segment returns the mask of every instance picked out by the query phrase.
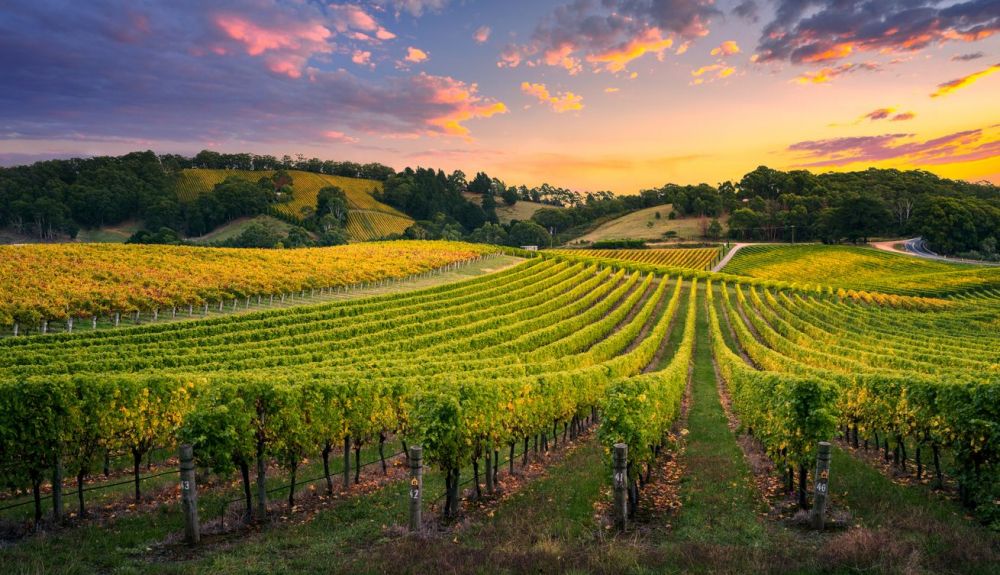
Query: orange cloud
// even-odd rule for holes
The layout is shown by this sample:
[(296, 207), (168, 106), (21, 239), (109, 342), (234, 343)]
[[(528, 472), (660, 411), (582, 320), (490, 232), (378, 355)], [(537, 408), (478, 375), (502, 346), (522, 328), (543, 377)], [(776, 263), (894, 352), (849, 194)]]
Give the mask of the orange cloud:
[(412, 47), (408, 47), (406, 56), (405, 61), (413, 63), (420, 63), (426, 61), (429, 57), (427, 53), (420, 49)]
[(1000, 70), (1000, 64), (996, 64), (988, 68), (948, 82), (943, 83), (938, 85), (938, 89), (930, 95), (933, 99), (950, 93), (967, 86)]
[(649, 28), (640, 35), (623, 44), (604, 51), (586, 55), (586, 61), (599, 66), (610, 72), (621, 72), (631, 61), (652, 52), (661, 58), (664, 51), (670, 48), (673, 44), (673, 38), (663, 38), (659, 29), (655, 28)]
[(479, 95), (477, 83), (467, 84), (449, 77), (433, 76), (422, 73), (411, 80), (428, 93), (428, 102), (446, 111), (430, 118), (425, 123), (432, 128), (432, 133), (441, 133), (458, 136), (469, 136), (469, 129), (462, 124), (469, 120), (490, 117), (508, 112), (506, 105), (502, 102), (490, 100)]
[(816, 63), (845, 58), (853, 52), (854, 48), (851, 43), (839, 43), (823, 51), (803, 57), (800, 62), (807, 63)]
[(741, 50), (736, 41), (725, 41), (719, 46), (711, 50), (710, 55), (715, 56), (726, 56), (739, 54)]
[(697, 78), (693, 83), (696, 85), (704, 83), (704, 78), (702, 76), (710, 75), (718, 79), (723, 79), (735, 73), (735, 68), (722, 63), (717, 63), (715, 64), (703, 66), (691, 72), (691, 75)]
[(569, 111), (583, 110), (582, 97), (572, 92), (559, 93), (558, 95), (551, 94), (545, 84), (524, 82), (521, 85), (522, 92), (538, 99), (539, 101), (550, 105), (555, 112), (562, 113)]
[(806, 72), (794, 79), (794, 82), (805, 85), (812, 84), (822, 84), (830, 82), (833, 78), (860, 70), (875, 71), (881, 69), (876, 63), (847, 63), (831, 68), (825, 68), (812, 72)]

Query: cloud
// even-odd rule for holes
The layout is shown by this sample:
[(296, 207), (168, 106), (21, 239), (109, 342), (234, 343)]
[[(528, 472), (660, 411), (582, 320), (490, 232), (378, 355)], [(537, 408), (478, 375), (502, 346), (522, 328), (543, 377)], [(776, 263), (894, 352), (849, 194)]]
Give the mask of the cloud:
[(449, 77), (432, 76), (422, 73), (414, 79), (416, 87), (420, 88), (429, 96), (425, 99), (436, 108), (440, 108), (441, 113), (427, 119), (426, 123), (432, 128), (449, 135), (467, 136), (470, 132), (463, 122), (475, 119), (488, 118), (498, 114), (507, 113), (508, 109), (504, 103), (479, 96), (477, 84), (467, 84)]
[[(172, 142), (172, 150), (187, 152), (211, 145), (278, 142), (284, 146), (329, 141), (325, 133), (469, 137), (473, 122), (507, 112), (505, 104), (480, 92), (477, 85), (451, 77), (415, 73), (364, 79), (329, 61), (341, 52), (346, 63), (364, 59), (315, 4), (256, 0), (257, 10), (241, 17), (255, 25), (225, 29), (217, 25), (216, 16), (237, 14), (237, 0), (220, 0), (209, 5), (195, 0), (176, 0), (168, 4), (142, 4), (143, 13), (151, 24), (147, 35), (132, 40), (124, 50), (121, 29), (134, 24), (120, 0), (96, 0), (86, 3), (65, 3), (59, 19), (51, 19), (51, 5), (25, 2), (17, 18), (0, 18), (0, 53), (4, 54), (4, 86), (0, 94), (0, 139), (8, 143), (53, 141), (98, 142), (124, 137), (152, 142)], [(316, 41), (323, 35), (311, 25), (320, 22), (342, 41), (330, 52)], [(273, 71), (273, 64), (297, 56), (288, 71)]]
[(951, 58), (952, 61), (970, 61), (982, 58), (986, 55), (980, 51), (980, 52), (968, 53), (964, 54), (956, 55)]
[(880, 108), (862, 116), (858, 121), (859, 122), (866, 120), (873, 121), (887, 120), (896, 122), (897, 121), (906, 121), (915, 118), (915, 114), (911, 112), (907, 112), (897, 113), (894, 108)]
[(630, 62), (648, 53), (652, 53), (662, 56), (663, 52), (673, 45), (673, 38), (662, 38), (659, 30), (654, 28), (647, 30), (640, 35), (625, 42), (603, 51), (589, 54), (585, 57), (587, 62), (601, 67), (610, 72), (622, 72)]
[(824, 68), (811, 72), (806, 72), (795, 78), (794, 81), (800, 84), (821, 84), (828, 83), (834, 78), (859, 71), (877, 71), (881, 69), (880, 65), (870, 62), (864, 63), (846, 63), (830, 68)]
[(358, 65), (365, 66), (369, 66), (373, 67), (374, 65), (371, 61), (372, 52), (368, 51), (360, 50), (355, 50), (352, 54), (352, 62)]
[(359, 142), (358, 138), (352, 137), (347, 135), (340, 131), (331, 130), (323, 133), (323, 136), (328, 140), (341, 143), (347, 143), (351, 144)]
[(776, 0), (775, 18), (763, 28), (757, 48), (758, 61), (788, 61), (798, 64), (841, 60), (857, 52), (895, 53), (916, 51), (931, 46), (953, 41), (970, 42), (984, 39), (1000, 31), (1000, 13), (994, 0), (966, 0), (942, 6), (941, 0), (803, 0)]
[(572, 92), (567, 92), (555, 94), (551, 94), (546, 86), (540, 83), (535, 83), (523, 82), (521, 85), (521, 91), (525, 94), (535, 97), (539, 101), (548, 104), (556, 113), (563, 113), (569, 111), (583, 110), (582, 97)]
[[(332, 35), (331, 31), (318, 21), (314, 20), (304, 21), (285, 20), (259, 24), (244, 16), (233, 14), (219, 14), (214, 17), (214, 24), (231, 40), (242, 45), (248, 55), (255, 56), (263, 56), (268, 68), (273, 72), (296, 78), (300, 77), (302, 68), (312, 55), (332, 52), (332, 47), (327, 41)], [(225, 53), (227, 49), (218, 44), (215, 48), (216, 53)]]
[(723, 63), (717, 63), (715, 64), (703, 66), (691, 72), (691, 75), (695, 77), (700, 77), (706, 75), (711, 75), (720, 79), (725, 78), (731, 75), (735, 72), (735, 68), (728, 66)]
[(979, 80), (988, 76), (1000, 70), (1000, 64), (996, 64), (990, 67), (954, 80), (949, 81), (938, 85), (937, 90), (931, 94), (932, 98), (943, 96), (972, 84)]
[(759, 21), (759, 17), (758, 12), (759, 8), (757, 4), (754, 0), (748, 0), (743, 2), (742, 2), (733, 8), (733, 14), (746, 21), (751, 23), (755, 23)]
[(483, 25), (478, 28), (473, 34), (473, 38), (476, 42), (481, 44), (486, 42), (489, 40), (491, 33), (491, 29), (488, 25)]
[(497, 66), (513, 68), (522, 65), (562, 67), (572, 74), (580, 73), (586, 63), (594, 71), (622, 72), (634, 60), (650, 53), (662, 58), (665, 51), (673, 45), (676, 39), (686, 41), (707, 35), (710, 19), (719, 13), (712, 0), (603, 0), (599, 3), (594, 0), (576, 0), (571, 3), (558, 6), (536, 26), (528, 42), (506, 46), (500, 54)]
[(426, 61), (429, 57), (427, 53), (420, 49), (412, 47), (407, 47), (407, 54), (404, 59), (406, 62), (415, 63), (420, 63)]
[(739, 54), (741, 50), (736, 41), (725, 41), (719, 46), (711, 50), (710, 55), (715, 56), (727, 56)]
[(874, 121), (881, 120), (889, 118), (892, 114), (894, 110), (891, 108), (880, 108), (869, 113), (862, 117), (864, 119), (868, 119)]
[(425, 12), (432, 11), (438, 11), (448, 4), (449, 0), (375, 0), (375, 4), (382, 7), (391, 8), (395, 13), (397, 18), (403, 13), (407, 13), (415, 17), (421, 17)]
[(393, 39), (397, 36), (379, 24), (376, 19), (359, 6), (348, 4), (331, 4), (327, 8), (333, 26), (336, 31), (347, 36), (351, 39), (375, 43)]
[(827, 167), (842, 166), (859, 163), (870, 164), (890, 161), (918, 166), (960, 163), (991, 158), (1000, 152), (1000, 135), (993, 127), (957, 132), (933, 139), (921, 141), (912, 134), (887, 134), (876, 136), (849, 137), (800, 142), (789, 146), (786, 150), (801, 154), (797, 166), (802, 167)]

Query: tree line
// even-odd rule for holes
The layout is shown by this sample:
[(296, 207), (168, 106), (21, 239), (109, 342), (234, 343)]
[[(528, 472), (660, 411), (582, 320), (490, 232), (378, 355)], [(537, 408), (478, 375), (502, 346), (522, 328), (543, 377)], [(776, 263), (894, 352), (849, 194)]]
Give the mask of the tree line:
[[(932, 249), (945, 254), (998, 260), (997, 247), (1000, 237), (1000, 188), (990, 184), (943, 179), (928, 172), (875, 169), (854, 172), (815, 174), (804, 170), (782, 171), (760, 166), (737, 181), (692, 185), (669, 184), (622, 196), (606, 191), (583, 193), (546, 184), (535, 187), (509, 185), (480, 171), (470, 181), (464, 172), (409, 167), (398, 173), (383, 164), (325, 161), (313, 158), (202, 151), (192, 157), (136, 152), (121, 156), (42, 161), (29, 166), (0, 168), (0, 226), (43, 240), (75, 236), (80, 229), (119, 224), (132, 219), (142, 221), (146, 229), (134, 241), (178, 241), (185, 236), (200, 236), (238, 217), (278, 213), (272, 206), (295, 195), (289, 169), (380, 180), (385, 188), (376, 198), (412, 216), (418, 223), (402, 237), (462, 239), (519, 245), (549, 245), (577, 237), (600, 223), (639, 209), (670, 204), (669, 218), (697, 217), (714, 219), (729, 214), (729, 237), (745, 240), (784, 241), (862, 242), (874, 237), (923, 236)], [(256, 182), (230, 177), (191, 202), (181, 202), (176, 189), (179, 176), (185, 168), (267, 170), (275, 173)], [(346, 234), (329, 219), (329, 209), (318, 206), (316, 212), (292, 224), (304, 228), (284, 245), (299, 245), (316, 237), (328, 244), (346, 240)], [(513, 207), (519, 200), (548, 204), (526, 221), (501, 223), (496, 211), (501, 203)], [(252, 245), (279, 243), (259, 238), (244, 238)], [(257, 237), (267, 230), (253, 229)]]

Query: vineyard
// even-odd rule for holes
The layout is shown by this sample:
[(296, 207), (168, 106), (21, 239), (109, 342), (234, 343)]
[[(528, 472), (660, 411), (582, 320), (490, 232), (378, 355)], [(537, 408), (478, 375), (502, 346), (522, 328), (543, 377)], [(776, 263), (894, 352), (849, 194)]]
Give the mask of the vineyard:
[(346, 228), (351, 238), (363, 241), (367, 241), (394, 235), (401, 235), (413, 224), (413, 220), (407, 217), (375, 211), (361, 210), (353, 210), (348, 213)]
[(696, 248), (692, 249), (653, 249), (631, 250), (607, 249), (573, 250), (553, 250), (564, 253), (575, 254), (586, 257), (601, 258), (630, 261), (655, 265), (700, 270), (708, 270), (721, 256), (719, 248)]
[(724, 272), (757, 278), (810, 283), (890, 294), (939, 297), (979, 291), (1000, 293), (1000, 269), (962, 264), (954, 264), (905, 256), (874, 249), (843, 246), (813, 245), (783, 246), (775, 245), (753, 245), (742, 248), (725, 267)]
[(296, 250), (241, 250), (169, 246), (111, 245), (101, 244), (0, 246), (0, 327), (39, 328), (56, 319), (70, 325), (74, 319), (96, 323), (98, 316), (153, 312), (192, 314), (193, 308), (241, 301), (246, 306), (251, 298), (349, 286), (373, 281), (399, 279), (496, 251), (486, 246), (443, 242), (394, 242)]
[[(414, 222), (410, 217), (392, 207), (377, 201), (371, 194), (381, 189), (382, 182), (293, 170), (287, 173), (292, 177), (294, 193), (290, 201), (277, 204), (277, 212), (296, 219), (301, 218), (303, 208), (315, 209), (319, 190), (325, 187), (334, 186), (341, 188), (347, 197), (349, 209), (347, 228), (351, 238), (360, 241), (376, 240), (393, 234), (400, 234)], [(239, 177), (251, 182), (273, 176), (274, 171), (223, 170), (205, 169), (188, 169), (183, 171), (177, 184), (178, 196), (182, 201), (191, 201), (199, 195), (208, 191), (228, 177)]]
[[(961, 280), (972, 268), (924, 276), (922, 289), (879, 293), (876, 273), (823, 286), (798, 245), (779, 255), (799, 275), (746, 277), (755, 270), (740, 262), (731, 275), (706, 272), (719, 250), (547, 250), (505, 271), (419, 291), (204, 320), (60, 336), (8, 338), (0, 343), (0, 478), (14, 490), (4, 499), (41, 522), (55, 491), (77, 488), (76, 516), (94, 512), (86, 487), (112, 452), (131, 460), (135, 500), (141, 500), (140, 463), (153, 451), (189, 443), (206, 486), (203, 517), (226, 519), (217, 502), (235, 498), (243, 522), (281, 521), (265, 529), (304, 541), (302, 552), (321, 562), (330, 537), (367, 543), (336, 558), (337, 572), (397, 570), (394, 559), (415, 552), (440, 569), (478, 571), (476, 556), (486, 537), (492, 556), (513, 571), (527, 556), (554, 569), (572, 547), (571, 566), (581, 571), (618, 571), (602, 562), (618, 540), (606, 530), (639, 524), (622, 554), (636, 565), (748, 572), (783, 566), (802, 572), (859, 568), (893, 572), (903, 556), (919, 564), (917, 571), (987, 572), (1000, 555), (1000, 541), (985, 525), (1000, 526), (1000, 297), (986, 275), (975, 288)], [(497, 248), (435, 242), (369, 245), (337, 248), (330, 263), (312, 262), (319, 278), (349, 282), (410, 272), (492, 252)], [(754, 506), (809, 508), (813, 499), (818, 444), (833, 441), (831, 533), (800, 538), (791, 522), (755, 512)], [(416, 502), (432, 532), (429, 542), (396, 534), (391, 525), (405, 524), (408, 493), (399, 452), (421, 445), (429, 499)], [(224, 252), (244, 259), (237, 269), (286, 270), (254, 286), (308, 287), (318, 276), (301, 275), (297, 260), (246, 265), (258, 252)], [(130, 519), (150, 534), (125, 546), (167, 549), (160, 541), (180, 529), (175, 491), (169, 491), (170, 519), (165, 526), (152, 512)], [(41, 267), (98, 270), (107, 252), (68, 254)], [(250, 543), (231, 551), (267, 570), (284, 570)], [(209, 548), (199, 571), (231, 570), (225, 549)], [(380, 488), (362, 495), (363, 454), (371, 455)], [(973, 546), (962, 555), (905, 554), (915, 546), (960, 548), (959, 541)], [(505, 541), (524, 541), (521, 532), (550, 541), (548, 549), (509, 550)], [(887, 549), (862, 555), (853, 542), (879, 532)], [(14, 553), (52, 567), (30, 537)], [(150, 248), (149, 260), (171, 270), (172, 249)], [(852, 551), (846, 558), (821, 551), (849, 541)], [(771, 471), (748, 470), (743, 458), (770, 462)], [(462, 548), (470, 558), (432, 550), (439, 544)], [(958, 502), (932, 495), (929, 488), (952, 489)], [(234, 261), (222, 260), (202, 277), (222, 274)], [(301, 527), (285, 527), (286, 517), (305, 517)], [(887, 514), (881, 500), (900, 506), (899, 515)], [(898, 539), (881, 531), (888, 523), (901, 530)], [(90, 272), (94, 286), (113, 272)], [(342, 499), (331, 511), (309, 506)], [(276, 490), (287, 496), (287, 506), (272, 499)], [(898, 485), (882, 474), (913, 479)], [(340, 496), (333, 476), (344, 472)], [(719, 445), (731, 455), (708, 454)], [(156, 274), (136, 269), (130, 278)]]

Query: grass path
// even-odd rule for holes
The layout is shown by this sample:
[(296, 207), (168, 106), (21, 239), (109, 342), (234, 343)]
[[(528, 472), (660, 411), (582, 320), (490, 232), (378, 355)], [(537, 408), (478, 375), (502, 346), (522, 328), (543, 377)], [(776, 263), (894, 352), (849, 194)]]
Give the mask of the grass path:
[[(765, 532), (755, 517), (762, 504), (756, 494), (753, 480), (740, 448), (727, 425), (727, 419), (719, 399), (710, 345), (707, 314), (700, 310), (697, 321), (696, 342), (691, 387), (691, 403), (688, 414), (688, 440), (685, 456), (687, 471), (681, 487), (683, 502), (682, 512), (678, 522), (678, 536), (688, 540), (710, 542), (714, 544), (760, 546)], [(704, 305), (705, 299), (702, 286), (699, 305)]]

